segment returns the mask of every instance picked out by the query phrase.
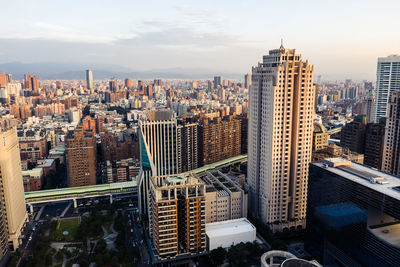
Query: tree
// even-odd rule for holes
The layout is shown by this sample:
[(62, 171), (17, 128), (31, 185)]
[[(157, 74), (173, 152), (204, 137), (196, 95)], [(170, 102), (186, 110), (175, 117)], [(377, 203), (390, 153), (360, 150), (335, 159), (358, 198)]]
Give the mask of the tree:
[(221, 247), (218, 247), (218, 248), (211, 251), (209, 255), (211, 262), (216, 266), (222, 265), (224, 263), (225, 259), (225, 258), (227, 254), (226, 250)]

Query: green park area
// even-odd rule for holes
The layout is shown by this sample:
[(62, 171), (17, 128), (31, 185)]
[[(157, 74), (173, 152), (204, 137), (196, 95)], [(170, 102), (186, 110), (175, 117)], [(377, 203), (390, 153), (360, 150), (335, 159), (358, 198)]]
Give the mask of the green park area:
[(56, 241), (63, 241), (67, 242), (69, 241), (73, 241), (76, 235), (81, 221), (81, 217), (77, 217), (73, 218), (67, 218), (58, 220), (56, 228), (50, 233), (50, 239)]
[(90, 263), (94, 263), (98, 266), (136, 266), (137, 257), (132, 249), (126, 245), (132, 242), (126, 239), (126, 230), (128, 227), (128, 217), (121, 208), (115, 205), (111, 205), (107, 207), (92, 207), (80, 217), (62, 218), (63, 219), (49, 218), (42, 226), (32, 258), (28, 262), (27, 267), (60, 266), (70, 267), (74, 264), (78, 264), (82, 267), (88, 267)]

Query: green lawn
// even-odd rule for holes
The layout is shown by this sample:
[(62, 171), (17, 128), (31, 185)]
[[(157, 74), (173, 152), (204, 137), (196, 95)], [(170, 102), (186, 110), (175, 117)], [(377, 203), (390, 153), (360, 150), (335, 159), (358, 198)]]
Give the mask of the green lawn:
[[(79, 226), (81, 218), (77, 217), (78, 218), (70, 218), (62, 219), (58, 220), (57, 226), (55, 230), (51, 232), (50, 236), (52, 240), (57, 241), (73, 241), (73, 238)], [(66, 236), (64, 236), (63, 233), (64, 231), (68, 231), (70, 233)]]

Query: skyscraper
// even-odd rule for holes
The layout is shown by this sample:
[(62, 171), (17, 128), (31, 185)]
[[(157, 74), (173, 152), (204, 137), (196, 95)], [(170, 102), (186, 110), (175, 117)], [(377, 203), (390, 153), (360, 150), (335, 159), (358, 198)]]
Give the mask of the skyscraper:
[(222, 86), (223, 78), (220, 76), (215, 76), (214, 79), (214, 84), (213, 82), (214, 88), (215, 89), (219, 87), (217, 86)]
[(377, 123), (381, 117), (386, 117), (387, 108), (390, 97), (392, 92), (400, 90), (400, 56), (396, 55), (390, 55), (392, 56), (378, 58), (377, 71), (376, 95), (375, 99), (374, 120)]
[(91, 69), (87, 69), (89, 70), (86, 70), (86, 75), (87, 89), (91, 90), (92, 88), (93, 90), (93, 74)]
[(396, 175), (400, 175), (400, 129), (399, 125), (400, 117), (400, 91), (396, 91), (392, 93), (389, 101), (387, 118), (386, 123), (385, 135), (384, 142), (383, 155), (382, 170), (388, 173)]
[(151, 111), (147, 112), (145, 118), (142, 118), (139, 122), (140, 154), (142, 170), (139, 175), (139, 180), (138, 185), (139, 189), (139, 207), (142, 214), (147, 212), (148, 204), (147, 193), (149, 189), (149, 181), (150, 177), (154, 176), (169, 175), (178, 173), (178, 168), (177, 133), (177, 121), (176, 114), (170, 110), (160, 110), (156, 111)]
[(250, 89), (251, 83), (251, 75), (247, 73), (246, 75), (245, 73), (244, 80), (244, 86), (246, 89)]
[(117, 91), (117, 82), (115, 80), (111, 80), (110, 82), (109, 80), (109, 87), (110, 91), (115, 92)]
[(252, 68), (252, 81), (249, 104), (248, 163), (248, 178), (250, 189), (250, 203), (252, 213), (270, 226), (273, 231), (279, 231), (285, 227), (300, 226), (305, 226), (307, 191), (308, 167), (311, 160), (313, 127), (313, 119), (315, 95), (315, 87), (313, 83), (314, 68), (307, 61), (303, 61), (300, 54), (296, 54), (294, 49), (286, 49), (282, 46), (278, 49), (270, 50), (268, 55), (263, 56), (263, 62)]
[(0, 146), (0, 190), (2, 197), (0, 198), (1, 206), (0, 210), (6, 218), (8, 231), (8, 244), (4, 245), (5, 236), (4, 231), (4, 225), (0, 225), (0, 253), (4, 253), (4, 246), (9, 246), (13, 250), (17, 249), (21, 241), (21, 236), (27, 220), (27, 215), (24, 195), (23, 182), (21, 168), (20, 154), (16, 129), (13, 121), (4, 117), (0, 119)]
[(66, 138), (67, 156), (67, 162), (68, 182), (70, 187), (78, 186), (95, 185), (96, 183), (96, 172), (97, 168), (96, 157), (96, 142), (93, 130), (85, 130), (83, 126), (79, 126), (73, 131), (69, 132)]

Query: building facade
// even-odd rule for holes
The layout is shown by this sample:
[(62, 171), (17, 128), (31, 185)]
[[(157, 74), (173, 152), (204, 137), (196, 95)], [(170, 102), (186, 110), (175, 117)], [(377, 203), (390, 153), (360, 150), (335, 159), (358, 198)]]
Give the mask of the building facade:
[(199, 149), (201, 150), (201, 165), (206, 165), (232, 157), (237, 156), (241, 154), (241, 120), (237, 119), (232, 116), (227, 116), (223, 118), (218, 117), (213, 120), (204, 119), (201, 124), (200, 145)]
[(250, 91), (249, 111), (248, 154), (248, 180), (250, 191), (250, 203), (252, 214), (271, 226), (273, 230), (281, 230), (286, 227), (299, 226), (305, 226), (308, 170), (308, 166), (311, 161), (315, 88), (313, 81), (314, 68), (307, 61), (303, 61), (300, 54), (296, 54), (294, 49), (281, 48), (269, 51), (263, 58), (263, 62), (252, 68), (252, 83)]
[(209, 171), (205, 176), (201, 177), (202, 180), (206, 185), (205, 199), (206, 223), (210, 223), (247, 217), (247, 193), (234, 182), (226, 175), (219, 171), (211, 173)]
[[(15, 250), (20, 246), (23, 231), (28, 218), (26, 208), (24, 193), (22, 173), (21, 168), (20, 153), (18, 143), (17, 133), (15, 125), (13, 121), (7, 118), (0, 118), (0, 138), (3, 142), (0, 142), (0, 182), (2, 198), (1, 199), (1, 208), (4, 208), (8, 232), (8, 245), (11, 250)], [(0, 238), (4, 240), (4, 234)], [(1, 228), (5, 225), (1, 225), (0, 228)]]
[(387, 116), (385, 133), (383, 155), (382, 170), (389, 173), (396, 175), (400, 175), (400, 90), (392, 93), (389, 103), (388, 108), (388, 112)]

